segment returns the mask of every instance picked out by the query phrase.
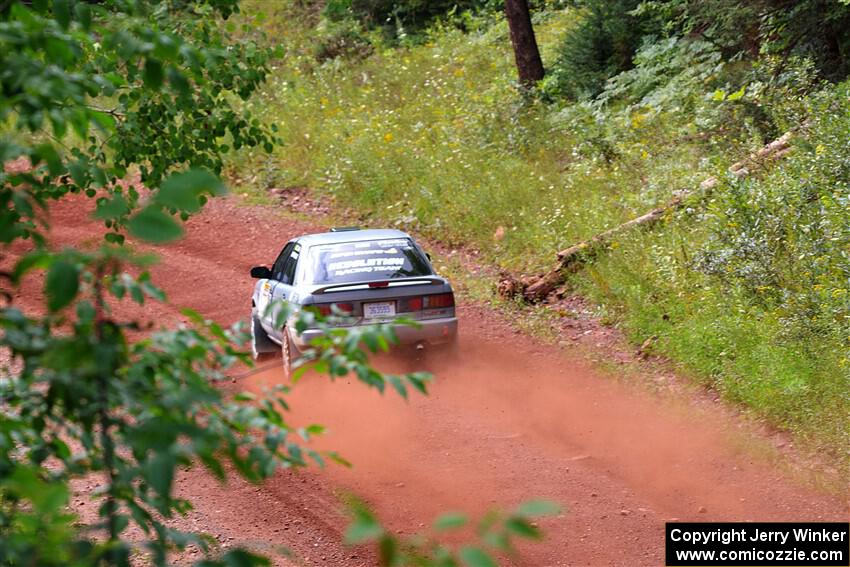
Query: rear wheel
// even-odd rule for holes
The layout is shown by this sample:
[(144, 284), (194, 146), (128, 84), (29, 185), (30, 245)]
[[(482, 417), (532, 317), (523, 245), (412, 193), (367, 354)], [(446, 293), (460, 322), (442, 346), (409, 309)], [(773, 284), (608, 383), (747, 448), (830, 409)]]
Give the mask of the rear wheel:
[(277, 345), (270, 339), (265, 331), (262, 327), (256, 315), (252, 313), (251, 330), (251, 347), (254, 360), (259, 363), (273, 359), (277, 350)]

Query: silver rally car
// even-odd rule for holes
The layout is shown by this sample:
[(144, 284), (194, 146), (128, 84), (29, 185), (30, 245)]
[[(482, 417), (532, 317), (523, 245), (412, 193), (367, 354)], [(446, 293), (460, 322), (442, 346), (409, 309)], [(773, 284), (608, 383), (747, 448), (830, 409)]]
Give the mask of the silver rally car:
[(275, 328), (270, 304), (284, 300), (298, 308), (312, 306), (324, 315), (332, 314), (332, 305), (351, 318), (346, 324), (365, 325), (390, 321), (402, 316), (419, 322), (418, 328), (400, 324), (395, 330), (401, 344), (423, 347), (430, 345), (455, 345), (457, 337), (457, 323), (453, 290), (449, 282), (435, 273), (427, 255), (408, 234), (397, 230), (365, 230), (346, 228), (324, 233), (301, 236), (287, 243), (271, 267), (257, 266), (251, 269), (251, 276), (258, 279), (252, 297), (252, 345), (255, 357), (281, 349), (285, 373), (289, 373), (292, 363), (321, 331), (317, 329), (307, 329), (299, 336), (291, 326), (292, 318), (281, 328)]

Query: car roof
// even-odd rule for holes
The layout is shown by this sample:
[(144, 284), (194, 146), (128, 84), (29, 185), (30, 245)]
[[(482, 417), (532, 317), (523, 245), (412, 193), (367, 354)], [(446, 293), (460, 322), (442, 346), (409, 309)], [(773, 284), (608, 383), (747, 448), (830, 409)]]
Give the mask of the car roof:
[(348, 230), (311, 234), (300, 237), (295, 240), (304, 246), (313, 246), (327, 244), (376, 240), (385, 239), (410, 238), (409, 235), (401, 231), (393, 229), (365, 229), (361, 230)]

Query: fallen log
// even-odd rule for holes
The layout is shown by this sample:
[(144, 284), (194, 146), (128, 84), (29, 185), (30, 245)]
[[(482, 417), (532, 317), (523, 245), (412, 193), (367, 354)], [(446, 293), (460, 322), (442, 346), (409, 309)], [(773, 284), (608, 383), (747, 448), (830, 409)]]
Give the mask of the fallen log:
[[(651, 226), (674, 210), (682, 206), (684, 201), (695, 195), (707, 195), (721, 182), (715, 175), (704, 180), (696, 189), (676, 192), (670, 201), (640, 216), (569, 247), (557, 253), (557, 262), (552, 269), (543, 274), (517, 280), (509, 276), (503, 276), (498, 286), (499, 293), (505, 297), (520, 296), (527, 301), (534, 302), (543, 300), (563, 282), (567, 273), (577, 271), (581, 264), (589, 260), (608, 247), (614, 237), (633, 228)], [(729, 172), (739, 178), (764, 168), (772, 162), (781, 158), (789, 152), (794, 131), (789, 131), (741, 161), (734, 164), (729, 168)]]

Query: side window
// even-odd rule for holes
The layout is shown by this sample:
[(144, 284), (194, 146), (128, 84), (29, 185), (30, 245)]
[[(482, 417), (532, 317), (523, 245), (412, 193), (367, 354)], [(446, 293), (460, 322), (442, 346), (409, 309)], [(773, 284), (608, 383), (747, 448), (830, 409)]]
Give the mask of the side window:
[(300, 254), (301, 247), (295, 244), (283, 268), (283, 277), (279, 280), (283, 283), (291, 285), (293, 283), (297, 265)]
[(290, 243), (285, 246), (272, 267), (272, 277), (274, 280), (281, 281), (283, 280), (284, 270), (285, 264), (291, 253), (295, 243)]

